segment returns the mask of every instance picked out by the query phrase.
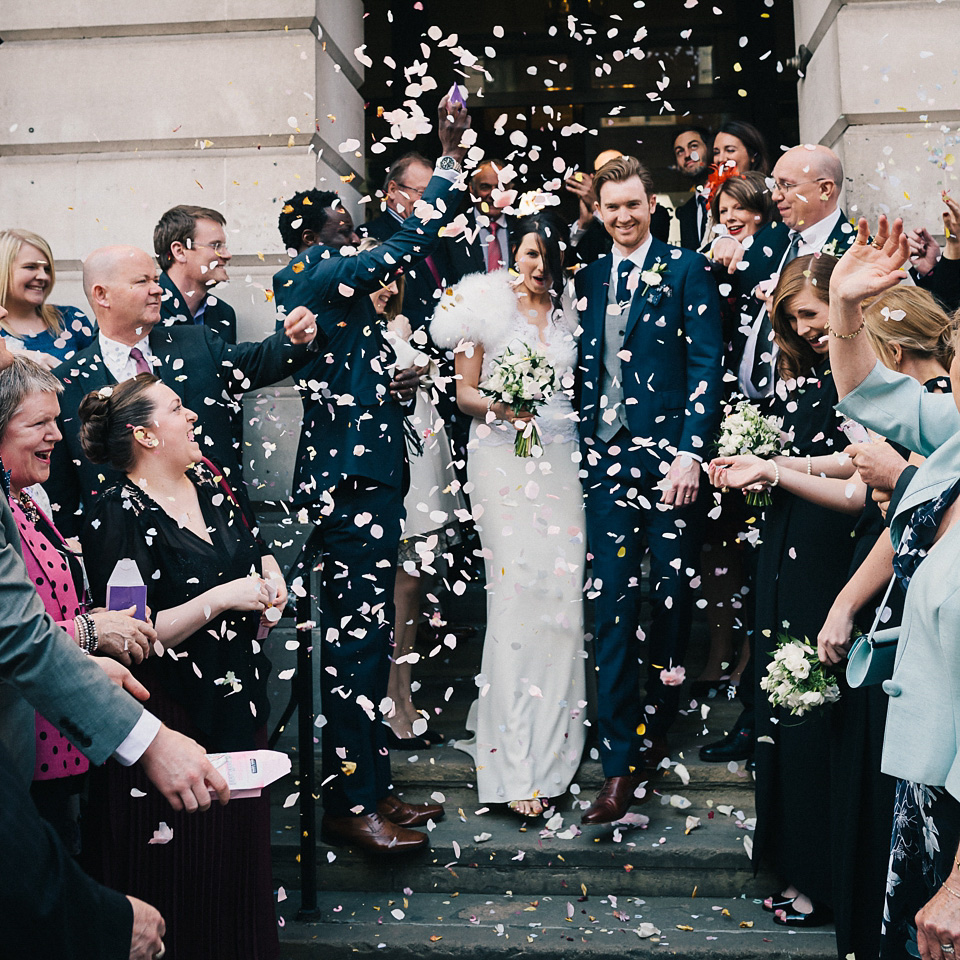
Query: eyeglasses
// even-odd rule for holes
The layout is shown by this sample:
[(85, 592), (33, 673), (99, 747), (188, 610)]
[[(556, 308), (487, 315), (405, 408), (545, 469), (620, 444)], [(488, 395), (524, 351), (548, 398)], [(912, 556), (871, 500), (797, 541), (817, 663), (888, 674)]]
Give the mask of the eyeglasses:
[(190, 248), (197, 247), (207, 247), (213, 250), (215, 254), (219, 255), (225, 252), (228, 252), (228, 245), (226, 241), (217, 241), (210, 243), (202, 243), (191, 240), (189, 243)]
[(828, 178), (817, 178), (793, 183), (781, 180), (774, 180), (774, 186), (777, 191), (786, 194), (794, 190), (798, 187), (808, 183), (831, 182)]
[(396, 181), (396, 185), (403, 190), (421, 197), (425, 194), (425, 189), (420, 189), (416, 187), (402, 183)]

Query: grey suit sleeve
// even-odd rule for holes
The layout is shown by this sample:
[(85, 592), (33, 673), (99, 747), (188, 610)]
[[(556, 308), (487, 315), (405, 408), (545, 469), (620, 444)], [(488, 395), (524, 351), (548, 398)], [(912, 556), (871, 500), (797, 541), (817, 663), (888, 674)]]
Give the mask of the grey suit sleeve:
[[(60, 730), (96, 765), (105, 762), (131, 731), (143, 711), (142, 705), (108, 679), (102, 671), (45, 612), (41, 601), (29, 578), (20, 551), (19, 537), (5, 496), (0, 492), (0, 675), (4, 688), (2, 701), (11, 706), (10, 687)], [(6, 729), (4, 722), (8, 713), (5, 709), (0, 721), (5, 738), (13, 742), (20, 732)]]

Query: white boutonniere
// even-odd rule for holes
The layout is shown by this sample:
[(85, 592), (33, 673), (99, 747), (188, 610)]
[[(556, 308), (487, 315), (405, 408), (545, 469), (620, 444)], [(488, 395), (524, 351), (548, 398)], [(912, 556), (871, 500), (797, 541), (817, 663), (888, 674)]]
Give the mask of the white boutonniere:
[(651, 287), (660, 287), (663, 281), (663, 275), (666, 271), (668, 265), (663, 261), (658, 259), (650, 268), (641, 272), (640, 280), (645, 284), (640, 296), (646, 296)]

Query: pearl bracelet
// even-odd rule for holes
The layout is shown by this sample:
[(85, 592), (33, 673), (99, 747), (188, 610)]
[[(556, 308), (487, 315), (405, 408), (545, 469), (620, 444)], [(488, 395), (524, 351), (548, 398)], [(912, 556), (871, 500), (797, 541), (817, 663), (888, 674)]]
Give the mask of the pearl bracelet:
[(774, 468), (775, 473), (775, 477), (773, 481), (769, 485), (770, 489), (777, 487), (780, 482), (780, 472), (778, 466), (774, 460), (770, 461)]

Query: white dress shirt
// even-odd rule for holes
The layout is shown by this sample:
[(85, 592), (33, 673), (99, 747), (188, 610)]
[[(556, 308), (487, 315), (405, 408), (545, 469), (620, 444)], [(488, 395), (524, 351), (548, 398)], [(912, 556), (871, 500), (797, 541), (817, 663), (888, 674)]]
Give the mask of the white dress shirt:
[[(130, 355), (131, 347), (125, 344), (109, 339), (102, 332), (98, 334), (101, 354), (105, 366), (117, 382), (121, 383), (137, 375), (136, 362)], [(157, 366), (158, 361), (150, 348), (148, 335), (133, 345), (139, 348), (147, 362), (153, 367)]]

